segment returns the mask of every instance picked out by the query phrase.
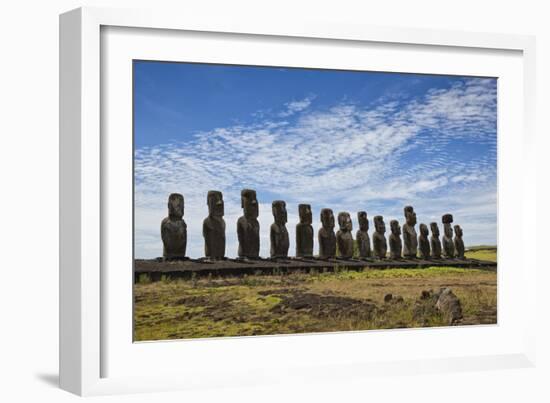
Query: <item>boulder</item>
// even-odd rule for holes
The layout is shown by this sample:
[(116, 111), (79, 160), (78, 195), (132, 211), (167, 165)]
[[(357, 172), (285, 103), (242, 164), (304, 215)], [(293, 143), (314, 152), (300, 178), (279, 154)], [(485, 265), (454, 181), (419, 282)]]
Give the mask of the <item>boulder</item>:
[(450, 288), (444, 288), (439, 291), (439, 295), (437, 301), (435, 305), (436, 309), (449, 321), (449, 324), (454, 324), (460, 321), (463, 317), (462, 309), (460, 301), (458, 297), (454, 294)]

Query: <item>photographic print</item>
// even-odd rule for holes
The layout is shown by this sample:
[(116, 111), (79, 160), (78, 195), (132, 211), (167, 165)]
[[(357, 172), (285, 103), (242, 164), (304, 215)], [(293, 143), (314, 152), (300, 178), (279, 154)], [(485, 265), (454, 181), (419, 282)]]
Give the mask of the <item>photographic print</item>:
[(497, 78), (485, 77), (212, 64), (133, 60), (134, 196), (134, 340), (139, 341), (472, 325), (497, 324)]

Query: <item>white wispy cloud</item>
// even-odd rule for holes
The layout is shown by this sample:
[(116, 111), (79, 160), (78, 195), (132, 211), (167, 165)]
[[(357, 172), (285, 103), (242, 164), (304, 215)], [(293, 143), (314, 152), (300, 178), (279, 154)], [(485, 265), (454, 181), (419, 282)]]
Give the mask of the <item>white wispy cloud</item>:
[[(366, 106), (349, 103), (339, 103), (322, 110), (313, 108), (314, 97), (288, 102), (281, 113), (266, 116), (252, 124), (223, 127), (195, 134), (192, 140), (136, 149), (135, 157), (135, 185), (136, 257), (151, 257), (160, 255), (162, 248), (159, 233), (160, 220), (166, 215), (166, 200), (169, 193), (179, 192), (185, 195), (186, 209), (185, 218), (188, 225), (188, 255), (197, 257), (203, 255), (202, 221), (207, 214), (206, 193), (213, 188), (224, 193), (227, 229), (227, 256), (235, 256), (237, 249), (235, 222), (241, 214), (240, 189), (247, 187), (255, 188), (265, 198), (260, 200), (261, 255), (269, 255), (268, 230), (272, 221), (270, 200), (283, 199), (287, 201), (292, 254), (294, 250), (294, 227), (297, 221), (297, 204), (312, 203), (316, 230), (320, 208), (329, 207), (336, 211), (350, 211), (353, 219), (358, 210), (366, 210), (370, 217), (381, 213), (388, 220), (396, 218), (402, 221), (402, 207), (406, 204), (414, 205), (420, 222), (440, 221), (441, 213), (454, 212), (456, 222), (464, 226), (466, 243), (494, 243), (496, 238), (496, 88), (492, 80), (470, 79), (459, 83), (446, 90), (431, 90), (421, 97), (405, 100), (385, 100)], [(491, 151), (477, 157), (457, 156), (453, 147), (457, 139), (462, 144), (483, 145)], [(294, 114), (292, 124), (285, 118)]]
[(292, 101), (285, 104), (286, 110), (279, 113), (279, 117), (287, 117), (293, 115), (306, 109), (310, 106), (315, 97), (313, 94), (301, 100)]

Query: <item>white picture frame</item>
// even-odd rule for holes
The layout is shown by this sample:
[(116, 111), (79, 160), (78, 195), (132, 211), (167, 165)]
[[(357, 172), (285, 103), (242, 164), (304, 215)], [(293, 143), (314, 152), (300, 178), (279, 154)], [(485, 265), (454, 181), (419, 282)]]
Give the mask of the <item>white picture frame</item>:
[[(446, 371), (525, 367), (534, 365), (534, 313), (537, 261), (529, 251), (528, 226), (535, 214), (535, 184), (534, 139), (535, 41), (530, 36), (375, 27), (309, 20), (300, 21), (240, 20), (217, 20), (145, 10), (123, 10), (81, 7), (60, 16), (60, 383), (62, 388), (80, 395), (90, 395), (285, 382), (344, 379), (377, 374), (410, 374)], [(146, 343), (135, 344), (126, 336), (132, 314), (130, 301), (118, 303), (112, 295), (124, 295), (132, 281), (131, 273), (114, 270), (111, 259), (127, 262), (128, 254), (118, 254), (109, 241), (113, 239), (126, 239), (129, 221), (113, 224), (113, 219), (125, 205), (111, 206), (112, 198), (126, 199), (113, 194), (115, 188), (131, 189), (127, 167), (119, 171), (109, 162), (113, 152), (126, 149), (125, 137), (109, 135), (119, 123), (124, 134), (128, 129), (128, 80), (108, 80), (123, 75), (128, 58), (147, 54), (155, 43), (155, 58), (172, 58), (170, 51), (187, 33), (192, 33), (192, 41), (214, 36), (213, 42), (240, 40), (242, 49), (230, 47), (243, 60), (260, 64), (269, 64), (274, 59), (260, 51), (246, 52), (246, 46), (270, 44), (292, 53), (292, 42), (304, 46), (324, 46), (338, 52), (342, 49), (354, 48), (353, 52), (362, 52), (362, 46), (373, 46), (382, 51), (378, 65), (368, 64), (373, 68), (384, 69), (384, 59), (403, 59), (399, 52), (422, 52), (432, 66), (428, 72), (452, 73), (457, 67), (447, 67), (471, 53), (472, 65), (459, 67), (462, 74), (491, 71), (490, 63), (502, 65), (503, 99), (499, 99), (499, 224), (512, 219), (520, 226), (513, 234), (499, 233), (499, 322), (497, 326), (448, 329), (398, 330), (379, 332), (355, 332), (314, 335), (261, 337)], [(213, 62), (231, 62), (229, 53), (195, 54)], [(445, 342), (463, 340), (462, 346), (445, 352)], [(332, 353), (322, 356), (316, 355), (315, 347), (321, 343)], [(402, 71), (414, 70), (415, 57), (403, 62)], [(522, 163), (511, 168), (514, 152), (522, 152)], [(446, 53), (450, 59), (439, 61), (434, 52)], [(118, 121), (111, 121), (111, 107), (117, 111)], [(292, 356), (279, 358), (284, 350), (293, 351)], [(363, 353), (351, 349), (362, 344), (366, 346)], [(257, 358), (263, 356), (269, 364), (262, 367)], [(475, 59), (488, 57), (487, 67)], [(513, 308), (509, 303), (511, 295), (518, 299)], [(417, 351), (402, 343), (409, 339)], [(378, 352), (367, 349), (373, 343)], [(396, 54), (384, 53), (387, 47)], [(500, 247), (513, 244), (515, 249)], [(139, 34), (141, 40), (131, 42)]]

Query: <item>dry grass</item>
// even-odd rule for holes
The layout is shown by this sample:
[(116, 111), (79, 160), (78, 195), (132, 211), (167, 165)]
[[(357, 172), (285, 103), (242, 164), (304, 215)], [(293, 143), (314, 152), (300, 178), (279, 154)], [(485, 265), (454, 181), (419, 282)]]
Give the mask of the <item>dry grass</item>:
[[(397, 269), (353, 271), (311, 274), (296, 273), (285, 275), (252, 275), (243, 277), (207, 278), (174, 281), (166, 280), (153, 283), (141, 282), (135, 285), (135, 341), (170, 339), (319, 332), (447, 325), (437, 312), (430, 312), (421, 316), (415, 315), (415, 304), (422, 290), (450, 287), (461, 300), (464, 314), (463, 324), (481, 324), (496, 323), (496, 272), (486, 270), (435, 267), (424, 269)], [(469, 253), (470, 257), (496, 260), (496, 251), (478, 250)], [(385, 303), (384, 296), (389, 293), (401, 296), (404, 301)]]

